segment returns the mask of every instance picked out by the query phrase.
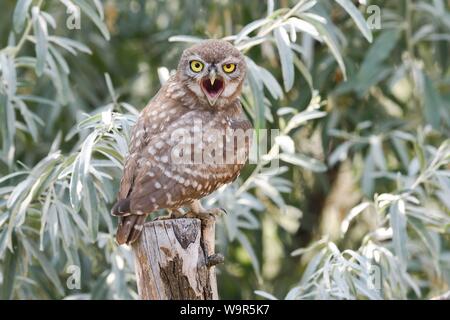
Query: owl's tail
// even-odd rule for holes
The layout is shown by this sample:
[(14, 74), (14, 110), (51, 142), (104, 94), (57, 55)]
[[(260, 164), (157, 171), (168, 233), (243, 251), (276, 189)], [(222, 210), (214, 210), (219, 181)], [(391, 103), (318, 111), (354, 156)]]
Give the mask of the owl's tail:
[(113, 207), (111, 211), (112, 215), (120, 217), (119, 223), (116, 235), (116, 240), (119, 245), (127, 243), (130, 244), (137, 240), (143, 228), (143, 224), (145, 223), (146, 215), (138, 215), (130, 213), (130, 200), (127, 198), (118, 201)]

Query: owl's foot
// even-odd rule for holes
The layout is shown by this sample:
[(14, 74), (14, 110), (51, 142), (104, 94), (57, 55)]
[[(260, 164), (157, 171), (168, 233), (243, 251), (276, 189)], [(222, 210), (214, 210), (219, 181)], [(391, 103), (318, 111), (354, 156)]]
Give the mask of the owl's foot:
[(189, 217), (198, 218), (202, 220), (211, 219), (215, 219), (215, 217), (228, 213), (223, 209), (221, 208), (215, 208), (205, 209), (201, 204), (199, 200), (194, 200), (190, 205), (191, 211), (184, 216)]
[(175, 209), (173, 210), (169, 210), (169, 214), (162, 216), (160, 216), (154, 219), (153, 221), (158, 221), (165, 220), (176, 219), (184, 216), (184, 213), (179, 209)]

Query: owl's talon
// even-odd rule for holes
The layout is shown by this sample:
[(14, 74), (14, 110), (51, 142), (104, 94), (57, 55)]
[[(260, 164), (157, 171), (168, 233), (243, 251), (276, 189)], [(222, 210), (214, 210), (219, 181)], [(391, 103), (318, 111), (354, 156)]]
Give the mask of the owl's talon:
[(166, 220), (175, 219), (179, 218), (184, 217), (184, 213), (179, 209), (175, 209), (173, 210), (169, 210), (169, 214), (157, 217), (152, 221), (157, 221)]
[(222, 208), (212, 208), (207, 211), (209, 215), (211, 215), (215, 217), (217, 216), (221, 216), (225, 214), (227, 214), (226, 210), (225, 210)]
[(159, 216), (152, 220), (153, 221), (161, 221), (173, 219), (172, 215), (170, 214), (167, 215)]
[(218, 264), (220, 264), (224, 262), (224, 257), (223, 255), (219, 253), (215, 253), (207, 257), (207, 261), (206, 263), (208, 268), (209, 268)]

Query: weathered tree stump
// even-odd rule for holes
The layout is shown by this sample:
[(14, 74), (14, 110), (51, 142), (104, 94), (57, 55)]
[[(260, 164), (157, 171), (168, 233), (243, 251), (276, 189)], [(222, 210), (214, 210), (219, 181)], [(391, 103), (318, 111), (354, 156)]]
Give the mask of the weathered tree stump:
[(202, 222), (198, 219), (185, 218), (147, 222), (144, 226), (142, 234), (133, 246), (135, 257), (136, 272), (139, 297), (145, 300), (188, 299), (205, 300), (218, 299), (217, 285), (214, 265), (223, 261), (223, 256), (214, 254), (215, 238), (215, 224), (214, 219), (206, 220)]

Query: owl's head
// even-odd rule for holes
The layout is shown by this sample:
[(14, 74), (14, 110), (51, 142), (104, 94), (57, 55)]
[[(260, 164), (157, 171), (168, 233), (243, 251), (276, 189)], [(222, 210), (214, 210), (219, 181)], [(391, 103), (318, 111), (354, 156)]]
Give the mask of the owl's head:
[(185, 50), (182, 55), (177, 71), (179, 78), (193, 94), (197, 96), (199, 100), (212, 106), (219, 106), (227, 104), (234, 100), (239, 96), (246, 73), (246, 66), (244, 58), (240, 51), (231, 44), (222, 40), (206, 40)]

